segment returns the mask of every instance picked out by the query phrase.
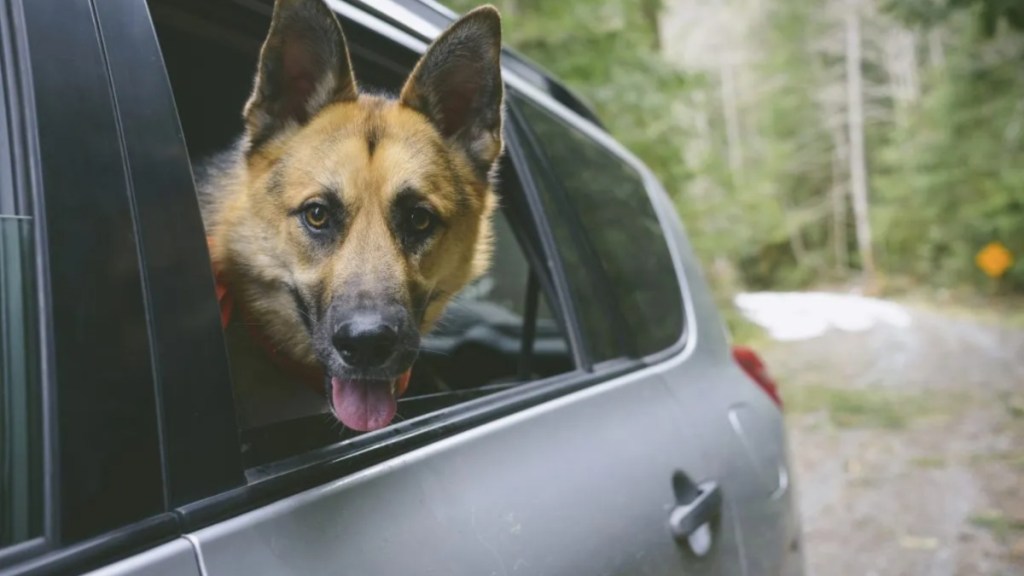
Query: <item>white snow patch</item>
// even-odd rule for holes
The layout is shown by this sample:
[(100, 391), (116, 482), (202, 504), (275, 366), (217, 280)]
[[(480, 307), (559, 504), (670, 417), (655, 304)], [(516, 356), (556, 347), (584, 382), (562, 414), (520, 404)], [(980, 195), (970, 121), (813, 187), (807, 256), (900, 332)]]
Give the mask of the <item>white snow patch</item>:
[(733, 301), (746, 318), (766, 329), (774, 340), (788, 341), (809, 339), (821, 336), (831, 329), (852, 332), (865, 331), (878, 324), (887, 324), (900, 328), (909, 326), (912, 318), (903, 306), (888, 301), (849, 294), (814, 292), (792, 292), (786, 293), (761, 292), (738, 294)]

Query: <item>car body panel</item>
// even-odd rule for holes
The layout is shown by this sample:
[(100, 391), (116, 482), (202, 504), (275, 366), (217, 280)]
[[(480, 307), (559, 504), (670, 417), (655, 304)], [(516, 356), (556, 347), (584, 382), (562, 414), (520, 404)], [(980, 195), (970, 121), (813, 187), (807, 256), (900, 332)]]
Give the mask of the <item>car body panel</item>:
[(733, 361), (729, 340), (722, 320), (681, 221), (660, 184), (651, 176), (648, 186), (676, 255), (689, 298), (688, 314), (695, 350), (691, 374), (669, 370), (666, 380), (683, 418), (692, 422), (706, 462), (717, 469), (715, 476), (722, 479), (724, 491), (731, 495), (730, 512), (737, 524), (747, 574), (803, 574), (803, 558), (800, 543), (801, 528), (794, 495), (795, 488), (787, 451), (787, 442), (781, 409)]
[(200, 576), (201, 573), (195, 550), (191, 542), (184, 538), (179, 538), (126, 559), (87, 573), (83, 576)]
[(736, 574), (722, 567), (727, 555), (718, 550), (709, 559), (697, 560), (673, 540), (666, 523), (673, 505), (672, 474), (701, 462), (679, 420), (659, 374), (662, 367), (653, 367), (563, 397), (450, 438), (349, 477), (194, 533), (208, 575), (344, 572), (348, 574), (500, 574), (521, 571), (532, 574)]

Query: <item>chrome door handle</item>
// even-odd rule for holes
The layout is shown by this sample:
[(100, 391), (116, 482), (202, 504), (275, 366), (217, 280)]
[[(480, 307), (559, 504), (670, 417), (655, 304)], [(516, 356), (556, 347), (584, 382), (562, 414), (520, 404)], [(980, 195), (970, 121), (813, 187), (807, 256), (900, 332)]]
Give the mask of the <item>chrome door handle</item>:
[(713, 481), (702, 482), (697, 487), (697, 495), (690, 502), (676, 506), (672, 510), (669, 517), (669, 526), (674, 537), (680, 542), (685, 541), (700, 527), (711, 522), (720, 512), (722, 500), (721, 492), (718, 484)]

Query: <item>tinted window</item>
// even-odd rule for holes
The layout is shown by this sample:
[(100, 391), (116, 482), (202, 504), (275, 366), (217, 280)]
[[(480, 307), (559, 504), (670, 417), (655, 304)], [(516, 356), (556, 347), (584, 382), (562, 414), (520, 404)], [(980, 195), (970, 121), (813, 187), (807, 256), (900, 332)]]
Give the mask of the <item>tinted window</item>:
[[(538, 146), (546, 157), (549, 170), (568, 200), (573, 212), (567, 218), (578, 222), (596, 257), (597, 281), (611, 292), (617, 302), (630, 337), (626, 343), (630, 352), (641, 355), (653, 353), (672, 345), (679, 339), (683, 327), (681, 291), (668, 247), (641, 177), (631, 166), (583, 133), (528, 100), (520, 98), (517, 102)], [(609, 336), (600, 331), (589, 339), (597, 344), (594, 354), (597, 359), (607, 358), (605, 343)], [(579, 306), (601, 306), (597, 298), (584, 298)], [(607, 311), (582, 309), (583, 318)], [(567, 266), (579, 265), (568, 258)]]
[(42, 455), (40, 420), (39, 389), (36, 368), (37, 355), (35, 332), (35, 291), (33, 279), (32, 221), (24, 217), (0, 214), (0, 547), (19, 542), (41, 535), (42, 529), (41, 469)]

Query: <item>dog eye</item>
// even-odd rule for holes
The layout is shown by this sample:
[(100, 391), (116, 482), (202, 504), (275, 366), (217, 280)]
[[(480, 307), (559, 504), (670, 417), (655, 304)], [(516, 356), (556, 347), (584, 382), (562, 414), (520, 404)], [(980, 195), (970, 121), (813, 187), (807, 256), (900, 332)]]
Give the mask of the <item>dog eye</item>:
[(325, 228), (328, 222), (329, 215), (327, 207), (321, 204), (314, 203), (306, 207), (303, 211), (303, 216), (306, 223), (311, 227), (317, 230)]
[(434, 223), (434, 215), (428, 209), (421, 207), (415, 207), (408, 213), (408, 221), (412, 230), (419, 233), (423, 233), (431, 229)]

